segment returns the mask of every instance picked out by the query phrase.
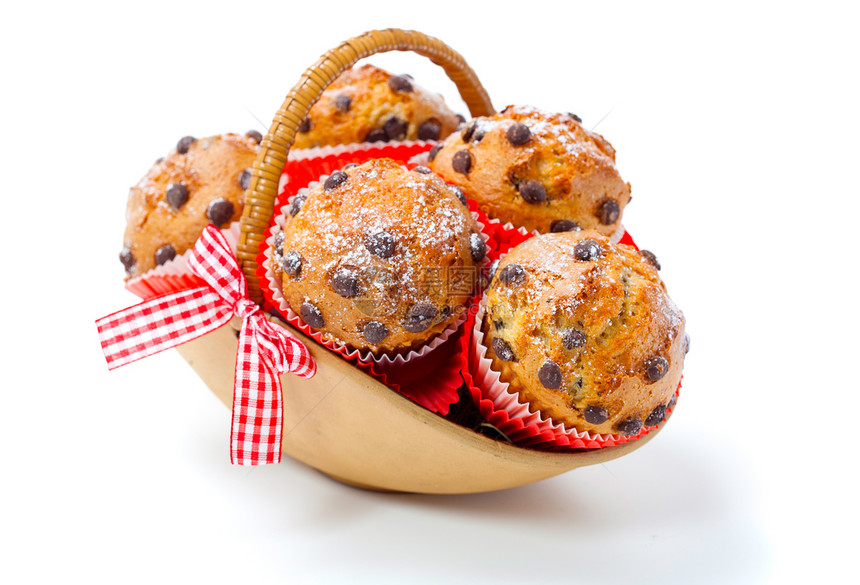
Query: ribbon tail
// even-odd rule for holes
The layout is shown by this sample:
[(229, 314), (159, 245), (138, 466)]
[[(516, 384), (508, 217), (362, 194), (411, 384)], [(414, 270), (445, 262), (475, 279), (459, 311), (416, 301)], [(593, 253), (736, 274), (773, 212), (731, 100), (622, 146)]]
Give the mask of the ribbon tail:
[(241, 465), (253, 465), (281, 462), (282, 408), (282, 393), (279, 375), (267, 351), (262, 352), (255, 328), (249, 325), (250, 319), (245, 317), (240, 332), (235, 371), (231, 433), (231, 463)]
[(233, 316), (230, 307), (207, 286), (158, 296), (102, 318), (96, 321), (100, 341), (108, 366), (111, 370), (197, 338), (225, 324)]

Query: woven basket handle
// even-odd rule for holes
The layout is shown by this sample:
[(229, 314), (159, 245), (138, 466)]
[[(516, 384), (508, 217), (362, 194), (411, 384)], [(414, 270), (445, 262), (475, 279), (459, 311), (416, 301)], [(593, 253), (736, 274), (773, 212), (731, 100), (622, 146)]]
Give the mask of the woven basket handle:
[(261, 305), (263, 299), (256, 273), (258, 256), (264, 235), (273, 214), (279, 181), (298, 128), (322, 93), (341, 73), (362, 59), (374, 54), (392, 51), (411, 51), (428, 58), (443, 69), (456, 86), (473, 116), (492, 115), (494, 110), (489, 97), (473, 70), (468, 66), (462, 56), (439, 40), (416, 31), (387, 29), (368, 32), (346, 41), (326, 53), (306, 71), (287, 96), (261, 145), (260, 152), (254, 164), (250, 184), (245, 196), (244, 209), (240, 225), (241, 233), (238, 245), (237, 256), (247, 280), (248, 294), (253, 301)]

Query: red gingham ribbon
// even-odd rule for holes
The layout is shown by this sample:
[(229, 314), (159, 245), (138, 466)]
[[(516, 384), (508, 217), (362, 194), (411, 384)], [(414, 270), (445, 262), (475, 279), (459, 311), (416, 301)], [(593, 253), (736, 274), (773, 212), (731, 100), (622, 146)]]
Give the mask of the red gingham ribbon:
[(304, 378), (311, 378), (316, 373), (316, 365), (305, 345), (283, 328), (266, 320), (258, 305), (247, 297), (245, 278), (223, 235), (210, 224), (204, 231), (193, 248), (189, 261), (190, 270), (204, 280), (208, 286), (158, 296), (98, 320), (97, 324), (101, 343), (110, 370), (199, 337), (224, 325), (235, 315), (242, 318), (235, 372), (231, 436), (231, 461), (236, 464), (249, 465), (281, 462), (282, 396), (279, 373), (290, 372)]

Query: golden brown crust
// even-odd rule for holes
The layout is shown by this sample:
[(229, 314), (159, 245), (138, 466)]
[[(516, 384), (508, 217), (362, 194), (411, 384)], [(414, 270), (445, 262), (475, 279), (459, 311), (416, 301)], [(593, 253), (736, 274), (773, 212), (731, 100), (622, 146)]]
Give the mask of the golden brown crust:
[[(335, 173), (316, 187), (298, 195), (301, 204), (288, 207), (282, 239), (276, 236), (272, 252), (274, 272), (281, 278), (284, 297), (294, 311), (327, 337), (358, 349), (382, 353), (402, 352), (422, 345), (451, 325), (460, 315), (472, 293), (483, 252), (473, 255), (474, 239), (481, 230), (472, 215), (440, 177), (414, 170), (410, 171), (389, 159), (377, 159)], [(311, 315), (301, 313), (304, 305), (313, 307)]]
[[(554, 223), (563, 220), (575, 222), (581, 229), (594, 229), (606, 235), (612, 235), (619, 227), (623, 210), (630, 199), (630, 185), (622, 180), (615, 165), (615, 150), (602, 136), (584, 129), (578, 119), (569, 114), (553, 114), (526, 106), (509, 106), (502, 113), (472, 120), (459, 132), (448, 137), (428, 165), (450, 182), (458, 185), (492, 218), (542, 233), (567, 230), (552, 227)], [(515, 144), (508, 135), (515, 123), (528, 127), (523, 143)], [(465, 173), (454, 158), (466, 156), (471, 161), (470, 167)]]
[[(637, 422), (652, 425), (662, 420), (661, 411), (674, 395), (681, 376), (686, 346), (684, 317), (668, 296), (655, 268), (644, 255), (625, 245), (615, 245), (594, 230), (538, 235), (511, 250), (497, 266), (486, 300), (487, 308), (482, 327), (490, 360), (513, 391), (556, 422), (584, 431), (615, 434), (638, 429)], [(649, 378), (649, 365), (656, 368), (650, 374), (663, 373), (655, 382)], [(597, 249), (581, 243), (593, 241)], [(588, 260), (596, 249), (599, 257)]]
[(373, 131), (377, 132), (371, 138), (385, 136), (385, 140), (438, 140), (451, 134), (460, 124), (458, 117), (448, 107), (440, 95), (429, 92), (417, 85), (407, 76), (395, 76), (371, 65), (346, 70), (325, 90), (316, 104), (312, 107), (305, 123), (296, 135), (293, 147), (299, 149), (322, 146), (366, 142)]
[[(255, 139), (235, 134), (225, 134), (197, 140), (189, 145), (185, 154), (173, 149), (165, 158), (159, 159), (138, 184), (130, 189), (127, 208), (127, 226), (124, 236), (124, 247), (121, 258), (126, 267), (127, 278), (137, 277), (156, 266), (156, 254), (159, 248), (170, 245), (178, 256), (191, 248), (210, 220), (207, 216), (207, 209), (215, 199), (224, 198), (233, 205), (233, 212), (220, 228), (240, 218), (245, 194), (240, 181), (243, 171), (253, 166), (259, 148)], [(187, 191), (187, 199), (182, 203), (182, 196), (171, 199), (174, 205), (168, 202), (167, 192), (172, 185), (183, 185)]]

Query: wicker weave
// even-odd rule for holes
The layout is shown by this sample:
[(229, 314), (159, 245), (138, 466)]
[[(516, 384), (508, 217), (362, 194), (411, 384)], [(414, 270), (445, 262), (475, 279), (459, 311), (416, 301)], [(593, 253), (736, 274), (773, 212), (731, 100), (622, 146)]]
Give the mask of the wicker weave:
[(263, 301), (257, 274), (257, 259), (264, 235), (273, 214), (279, 181), (298, 128), (322, 93), (341, 73), (362, 59), (374, 54), (392, 51), (411, 51), (428, 58), (443, 69), (457, 87), (472, 116), (492, 115), (494, 110), (488, 95), (474, 72), (466, 63), (462, 56), (439, 40), (416, 31), (387, 29), (368, 32), (346, 41), (323, 55), (315, 64), (308, 68), (287, 96), (262, 143), (259, 155), (253, 167), (249, 188), (246, 193), (237, 256), (247, 280), (249, 297), (259, 304)]

